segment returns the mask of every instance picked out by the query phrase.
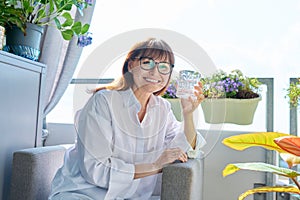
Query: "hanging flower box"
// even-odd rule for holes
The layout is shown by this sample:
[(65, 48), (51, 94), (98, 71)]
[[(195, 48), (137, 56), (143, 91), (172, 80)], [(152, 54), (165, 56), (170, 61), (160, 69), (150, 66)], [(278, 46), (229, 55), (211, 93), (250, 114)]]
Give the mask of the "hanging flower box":
[(247, 125), (252, 124), (255, 112), (258, 104), (261, 99), (260, 96), (256, 98), (246, 99), (221, 98), (209, 98), (204, 100), (201, 104), (202, 109), (204, 114), (204, 118), (206, 123), (218, 124), (219, 123), (231, 123), (241, 125)]
[(206, 98), (201, 104), (202, 109), (204, 114), (205, 121), (208, 123), (232, 123), (240, 125), (248, 125), (252, 123), (255, 112), (258, 104), (262, 97), (258, 93), (261, 83), (255, 78), (249, 78), (243, 75), (240, 70), (234, 70), (229, 74), (221, 70), (220, 70), (210, 76), (202, 78), (201, 81), (203, 85), (203, 92)]

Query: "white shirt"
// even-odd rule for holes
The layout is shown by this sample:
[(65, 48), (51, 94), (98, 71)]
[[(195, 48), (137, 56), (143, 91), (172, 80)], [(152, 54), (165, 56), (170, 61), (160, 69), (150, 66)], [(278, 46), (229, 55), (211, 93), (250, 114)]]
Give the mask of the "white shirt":
[(134, 179), (135, 168), (134, 164), (145, 163), (153, 163), (161, 154), (167, 148), (172, 148), (179, 147), (190, 155), (197, 157), (199, 149), (205, 142), (201, 135), (197, 134), (196, 150), (193, 150), (187, 141), (180, 122), (176, 120), (170, 108), (170, 103), (163, 98), (152, 95), (149, 101), (144, 119), (140, 122), (137, 114), (141, 106), (131, 89), (124, 91), (117, 91), (101, 90), (93, 95), (81, 111), (78, 118), (75, 123), (77, 130), (77, 141), (73, 147), (66, 152), (63, 168), (59, 169), (53, 181), (51, 194), (48, 200), (55, 199), (55, 195), (59, 193), (60, 199), (67, 199), (66, 195), (74, 192), (75, 197), (89, 199), (149, 199), (153, 192), (157, 179), (157, 175), (148, 176), (144, 178)]

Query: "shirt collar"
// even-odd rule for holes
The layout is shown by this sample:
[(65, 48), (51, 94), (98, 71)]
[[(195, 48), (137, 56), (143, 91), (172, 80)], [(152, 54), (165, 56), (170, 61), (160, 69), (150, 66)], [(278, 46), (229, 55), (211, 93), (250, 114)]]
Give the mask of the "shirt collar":
[[(124, 106), (126, 107), (137, 106), (139, 110), (141, 106), (139, 102), (134, 94), (133, 90), (130, 87), (129, 89), (122, 91), (120, 91), (120, 92), (122, 96), (124, 101), (123, 102)], [(158, 97), (152, 94), (150, 97), (148, 105), (149, 108), (153, 107), (157, 105), (159, 105), (159, 101)]]
[(159, 98), (153, 94), (150, 96), (150, 97), (148, 105), (149, 108), (154, 107), (158, 105), (159, 105)]

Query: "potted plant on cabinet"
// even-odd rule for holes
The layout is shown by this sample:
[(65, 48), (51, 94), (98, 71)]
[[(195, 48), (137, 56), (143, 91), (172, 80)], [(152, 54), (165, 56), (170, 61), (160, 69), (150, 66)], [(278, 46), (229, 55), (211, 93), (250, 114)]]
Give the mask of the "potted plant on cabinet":
[(180, 98), (179, 99), (176, 95), (176, 80), (172, 80), (169, 85), (168, 87), (162, 96), (164, 98), (170, 102), (171, 106), (171, 108), (175, 116), (178, 121), (182, 121), (183, 119), (181, 107), (181, 103)]
[(206, 98), (201, 104), (204, 114), (205, 121), (208, 123), (232, 123), (242, 125), (247, 125), (252, 123), (254, 114), (259, 101), (261, 100), (261, 96), (259, 94), (259, 86), (262, 84), (255, 78), (251, 78), (244, 76), (240, 70), (234, 70), (230, 72), (232, 73), (227, 73), (219, 69), (217, 72), (208, 77), (200, 78), (203, 85), (203, 93)]
[(224, 168), (223, 172), (223, 176), (225, 177), (238, 171), (242, 169), (246, 170), (272, 173), (289, 178), (294, 184), (286, 186), (267, 186), (251, 189), (245, 192), (239, 196), (239, 200), (243, 200), (249, 195), (256, 193), (281, 192), (290, 193), (297, 196), (296, 197), (298, 200), (300, 196), (300, 182), (298, 182), (297, 177), (300, 176), (300, 172), (290, 169), (294, 166), (300, 164), (300, 138), (296, 136), (292, 136), (288, 134), (273, 132), (258, 132), (232, 136), (224, 139), (223, 142), (225, 145), (236, 150), (243, 150), (248, 148), (257, 146), (262, 147), (269, 150), (273, 150), (279, 152), (282, 159), (287, 162), (289, 168), (279, 167), (275, 165), (270, 164), (261, 162), (241, 163), (237, 163), (229, 164)]
[(22, 22), (25, 20), (21, 9), (14, 8), (13, 6), (8, 5), (5, 1), (1, 1), (0, 4), (0, 50), (2, 50), (2, 49), (5, 44), (5, 27), (9, 26), (10, 27), (14, 25), (21, 29), (23, 31), (25, 31), (26, 24)]
[[(42, 37), (44, 25), (54, 25), (61, 32), (62, 36), (65, 40), (71, 40), (73, 36), (78, 36), (78, 42), (80, 46), (88, 45), (91, 41), (91, 37), (88, 35), (89, 24), (83, 24), (79, 21), (75, 21), (71, 16), (72, 8), (76, 8), (82, 13), (83, 9), (92, 4), (91, 0), (51, 0), (47, 1), (39, 0), (35, 1), (27, 0), (9, 0), (6, 6), (13, 7), (17, 10), (21, 10), (23, 14), (24, 18), (23, 22), (26, 26), (25, 32), (21, 32), (19, 28), (14, 26), (13, 28), (8, 27), (7, 32), (7, 45), (5, 46), (5, 50), (24, 57), (34, 60), (38, 60), (40, 44), (40, 41)], [(38, 41), (35, 45), (30, 43), (35, 42)], [(30, 34), (34, 35), (32, 40)], [(27, 39), (29, 42), (25, 42)]]

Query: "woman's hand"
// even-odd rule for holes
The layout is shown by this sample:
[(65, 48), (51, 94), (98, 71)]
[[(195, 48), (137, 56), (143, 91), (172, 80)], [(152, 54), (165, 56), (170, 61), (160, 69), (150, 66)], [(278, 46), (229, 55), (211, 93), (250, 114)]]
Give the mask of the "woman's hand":
[(171, 149), (166, 149), (155, 162), (154, 165), (159, 169), (161, 169), (167, 164), (173, 163), (175, 160), (179, 160), (183, 162), (187, 162), (188, 158), (185, 152), (183, 151), (179, 148), (169, 148)]
[(203, 86), (201, 82), (198, 82), (198, 85), (194, 86), (195, 91), (194, 92), (195, 97), (194, 98), (190, 97), (187, 99), (181, 99), (181, 102), (183, 114), (184, 115), (193, 113), (199, 105), (204, 99), (205, 98), (203, 94)]
[(186, 154), (179, 148), (173, 148), (169, 149), (166, 149), (154, 163), (138, 164), (135, 165), (135, 170), (134, 179), (142, 178), (148, 176), (156, 174), (161, 172), (163, 167), (167, 164), (172, 163), (176, 160), (179, 160), (183, 162), (186, 162), (187, 160), (188, 159)]

